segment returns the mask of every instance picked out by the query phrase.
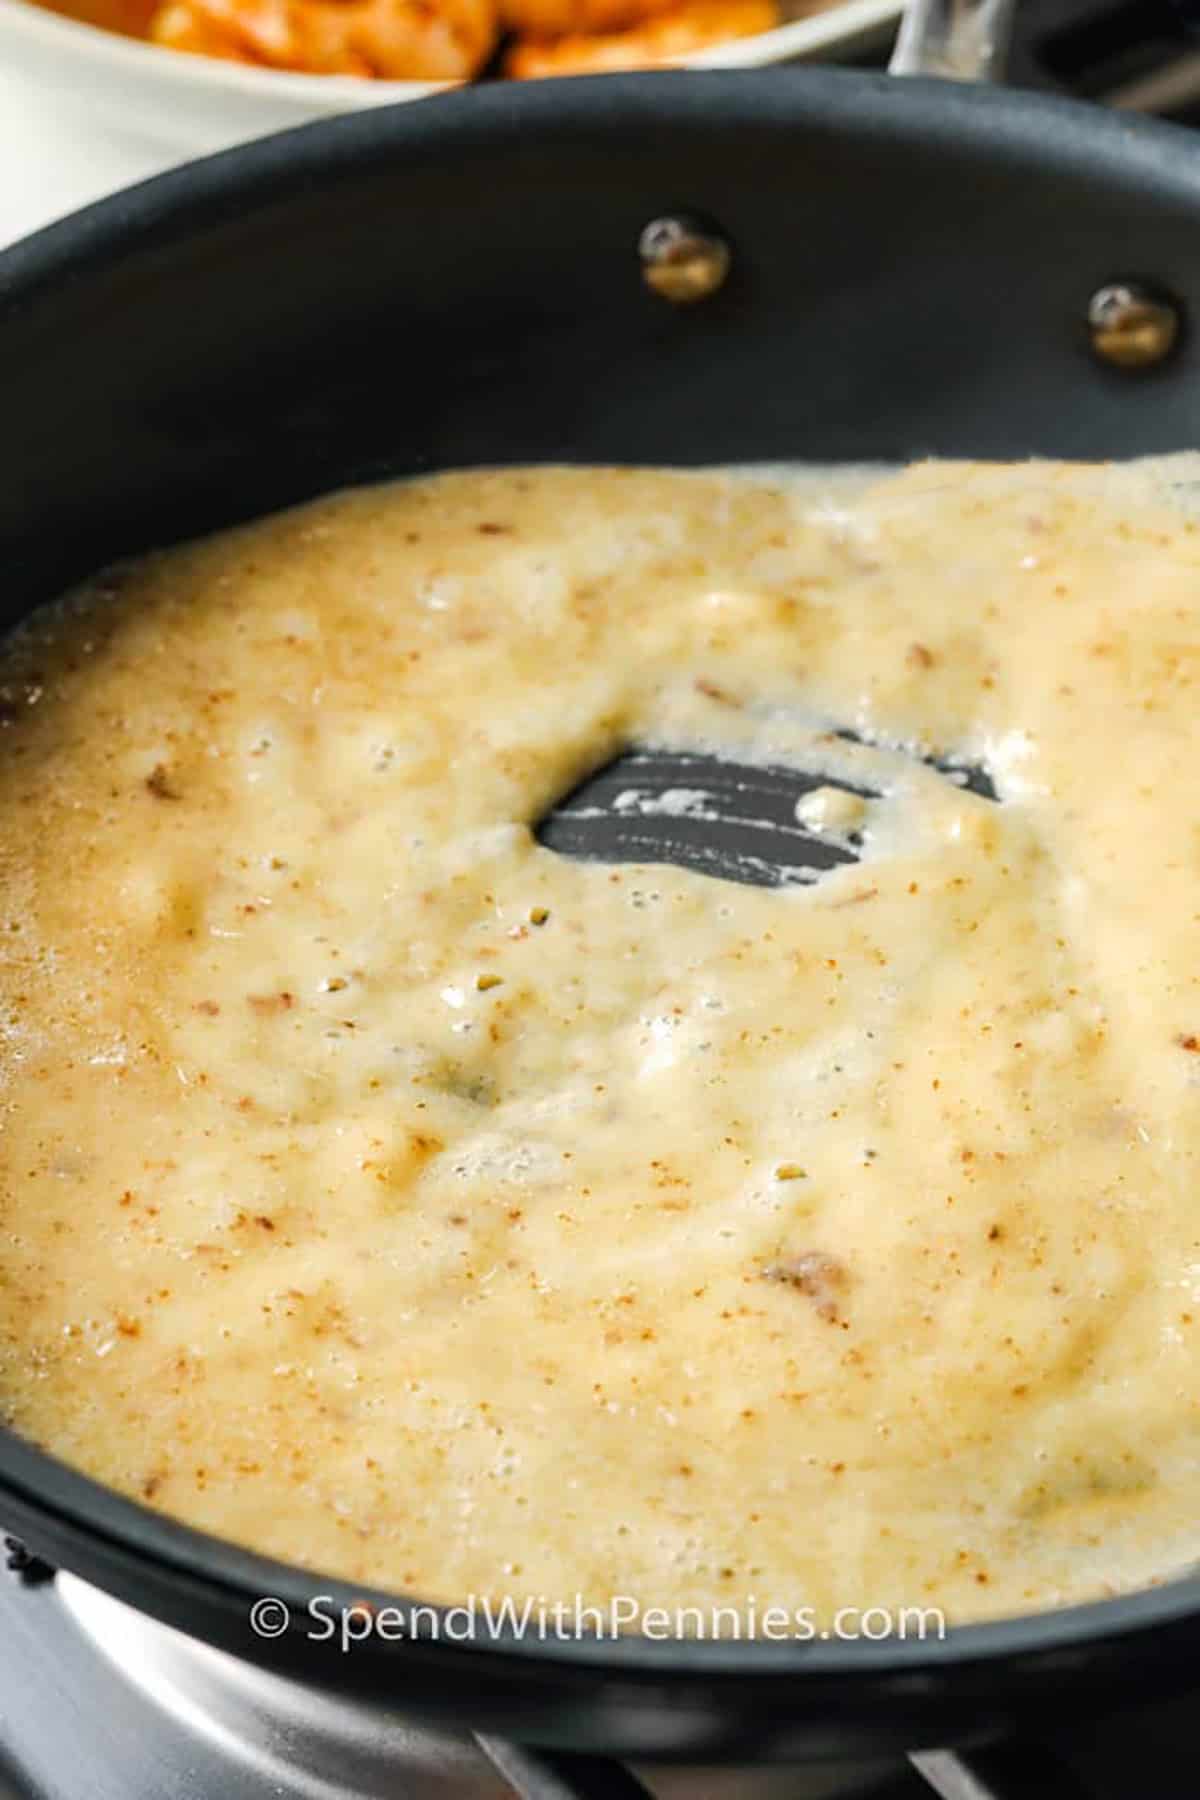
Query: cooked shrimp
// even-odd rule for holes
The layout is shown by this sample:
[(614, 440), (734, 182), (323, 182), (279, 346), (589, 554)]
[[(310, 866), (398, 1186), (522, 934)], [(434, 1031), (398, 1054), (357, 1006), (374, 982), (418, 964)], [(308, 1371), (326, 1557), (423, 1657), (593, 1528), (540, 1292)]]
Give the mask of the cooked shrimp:
[(39, 0), (48, 10), (107, 31), (137, 38), (146, 37), (150, 19), (155, 9), (155, 0)]
[(571, 36), (613, 33), (674, 9), (680, 0), (499, 0), (500, 19), (504, 30), (522, 38), (555, 39)]
[(526, 38), (515, 43), (504, 57), (504, 72), (512, 78), (529, 78), (609, 72), (670, 64), (692, 53), (734, 38), (754, 35), (769, 30), (779, 22), (775, 0), (685, 0), (668, 11), (624, 30), (595, 35), (575, 34), (552, 40)]
[(379, 0), (167, 0), (154, 15), (149, 34), (154, 42), (179, 50), (293, 71), (405, 80), (456, 81), (470, 79), (491, 56), (499, 34), (494, 0)]

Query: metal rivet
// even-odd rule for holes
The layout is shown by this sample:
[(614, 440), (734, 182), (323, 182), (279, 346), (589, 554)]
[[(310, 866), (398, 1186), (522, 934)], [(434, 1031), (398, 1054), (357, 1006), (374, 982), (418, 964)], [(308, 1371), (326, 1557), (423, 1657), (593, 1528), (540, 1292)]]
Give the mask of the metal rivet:
[(1181, 321), (1178, 305), (1161, 292), (1137, 282), (1120, 282), (1106, 285), (1095, 292), (1089, 302), (1087, 318), (1093, 351), (1099, 359), (1111, 366), (1131, 370), (1147, 369), (1162, 363), (1178, 341)]
[(729, 243), (711, 227), (685, 214), (655, 219), (644, 228), (639, 239), (638, 250), (645, 282), (658, 296), (676, 305), (692, 304), (713, 294), (722, 286), (729, 272), (732, 258)]

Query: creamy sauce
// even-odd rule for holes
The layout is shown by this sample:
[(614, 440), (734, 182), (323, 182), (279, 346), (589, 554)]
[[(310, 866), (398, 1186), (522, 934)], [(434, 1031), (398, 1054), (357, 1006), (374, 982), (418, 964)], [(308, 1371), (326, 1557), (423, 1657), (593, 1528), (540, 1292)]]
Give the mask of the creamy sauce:
[[(885, 1606), (936, 1600), (956, 1619), (1047, 1606), (1162, 1579), (1200, 1550), (1200, 835), (1192, 793), (1200, 715), (1200, 535), (1182, 505), (1197, 466), (1185, 458), (1153, 468), (922, 466), (892, 477), (552, 470), (455, 475), (342, 496), (121, 570), (38, 617), (6, 651), (0, 754), (3, 1269), (0, 1273), (0, 1399), (15, 1427), (96, 1476), (178, 1518), (297, 1563), (426, 1596), (635, 1594), (647, 1605)], [(802, 803), (810, 828), (863, 835), (862, 859), (809, 885), (766, 891), (672, 869), (573, 863), (538, 845), (531, 828), (551, 803), (623, 745), (658, 743), (822, 769), (832, 784)], [(985, 762), (1000, 803), (960, 788), (903, 747)], [(848, 806), (839, 774), (882, 796)], [(874, 741), (836, 745), (831, 725)]]

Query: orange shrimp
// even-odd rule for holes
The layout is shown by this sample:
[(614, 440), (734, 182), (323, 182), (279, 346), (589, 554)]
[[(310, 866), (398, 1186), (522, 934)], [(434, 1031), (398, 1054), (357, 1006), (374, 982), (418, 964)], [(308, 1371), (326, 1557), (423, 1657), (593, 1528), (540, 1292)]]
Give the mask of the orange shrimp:
[(455, 82), (472, 78), (492, 54), (500, 32), (493, 0), (389, 0), (167, 0), (154, 15), (149, 34), (153, 42), (179, 50), (280, 69), (319, 74), (346, 74), (370, 78)]
[(521, 38), (556, 39), (568, 36), (603, 34), (619, 31), (674, 8), (680, 0), (499, 0), (500, 21), (504, 30)]
[(504, 74), (514, 78), (531, 78), (611, 72), (670, 64), (692, 53), (732, 39), (759, 34), (776, 26), (780, 18), (773, 0), (676, 0), (671, 9), (623, 30), (593, 34), (572, 34), (549, 40), (528, 37), (515, 42), (504, 57)]

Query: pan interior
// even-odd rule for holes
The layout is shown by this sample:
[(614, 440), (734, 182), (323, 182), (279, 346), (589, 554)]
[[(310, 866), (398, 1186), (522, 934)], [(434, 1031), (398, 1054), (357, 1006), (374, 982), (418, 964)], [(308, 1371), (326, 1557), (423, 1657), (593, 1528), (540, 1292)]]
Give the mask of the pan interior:
[[(8, 646), (0, 810), (24, 823), (8, 844), (8, 963), (10, 1227), (26, 1258), (9, 1269), (4, 1403), (18, 1429), (160, 1511), (349, 1580), (502, 1606), (493, 1564), (504, 1547), (509, 1600), (544, 1595), (704, 1621), (705, 1608), (826, 1623), (877, 1606), (971, 1619), (1166, 1575), (1189, 1555), (1189, 1415), (1167, 1377), (1190, 1354), (1179, 1288), (1189, 1277), (1190, 885), (1171, 856), (1185, 802), (1161, 779), (1186, 731), (1193, 460), (1124, 467), (926, 463), (888, 476), (571, 468), (477, 471), (350, 493), (109, 572), (39, 617)], [(641, 854), (632, 864), (559, 856), (532, 829), (551, 799), (626, 743), (677, 744), (786, 793), (797, 833), (830, 852), (820, 880), (733, 882)], [(616, 792), (614, 817), (706, 825), (707, 789)], [(1096, 789), (1095, 765), (1117, 726), (1130, 757)], [(1131, 811), (1161, 853), (1117, 854)], [(1155, 1253), (1125, 1187), (1154, 1196)]]

